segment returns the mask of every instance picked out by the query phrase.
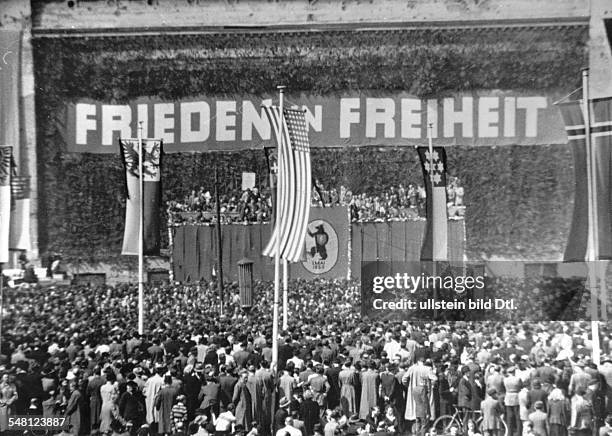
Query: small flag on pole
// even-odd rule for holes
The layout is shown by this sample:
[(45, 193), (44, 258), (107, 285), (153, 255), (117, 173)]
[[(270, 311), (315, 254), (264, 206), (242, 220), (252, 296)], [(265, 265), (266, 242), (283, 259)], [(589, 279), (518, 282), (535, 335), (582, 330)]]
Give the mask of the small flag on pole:
[(279, 163), (277, 182), (281, 188), (279, 197), (281, 216), (277, 218), (279, 224), (274, 226), (272, 237), (263, 252), (264, 256), (275, 257), (276, 238), (280, 238), (280, 257), (291, 262), (296, 262), (301, 259), (305, 235), (307, 230), (310, 208), (311, 186), (311, 174), (310, 151), (307, 126), (304, 112), (300, 110), (284, 109), (282, 120), (282, 141), (278, 138), (279, 124), (281, 120), (279, 107), (274, 106), (270, 107), (264, 106), (265, 111), (276, 137), (277, 144), (282, 144), (281, 159)]
[[(143, 182), (144, 204), (143, 212), (144, 218), (144, 255), (159, 255), (160, 249), (160, 218), (161, 192), (161, 165), (162, 141), (157, 139), (142, 139), (143, 155), (143, 168), (144, 178)], [(138, 255), (139, 241), (139, 215), (140, 203), (138, 139), (120, 139), (120, 149), (125, 171), (127, 194), (126, 215), (122, 255)]]
[(10, 226), (11, 204), (11, 179), (13, 167), (12, 146), (0, 146), (0, 263), (5, 263), (9, 261), (9, 242)]
[(611, 186), (612, 178), (612, 98), (590, 100), (591, 110), (591, 141), (592, 151), (595, 155), (596, 164), (594, 174), (595, 191), (597, 195), (596, 211), (591, 211), (592, 206), (589, 201), (589, 194), (587, 171), (587, 160), (586, 131), (581, 99), (558, 104), (565, 124), (568, 140), (573, 150), (575, 170), (575, 192), (573, 217), (564, 257), (565, 261), (575, 261), (580, 262), (586, 259), (589, 246), (590, 233), (594, 230), (589, 227), (589, 214), (595, 213), (597, 217), (597, 234), (594, 239), (598, 241), (598, 260), (612, 260), (612, 190)]
[(430, 152), (430, 147), (418, 147), (418, 153), (420, 158), (426, 190), (426, 211), (427, 223), (424, 242), (422, 247), (421, 256), (421, 260), (426, 261), (443, 261), (448, 259), (447, 212), (446, 173), (447, 166), (445, 149), (442, 147), (432, 147)]

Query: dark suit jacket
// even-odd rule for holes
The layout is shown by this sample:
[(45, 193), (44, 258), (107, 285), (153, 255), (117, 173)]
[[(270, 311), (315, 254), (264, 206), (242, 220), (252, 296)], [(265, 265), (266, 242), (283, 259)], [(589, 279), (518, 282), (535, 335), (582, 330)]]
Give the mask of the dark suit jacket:
[(239, 367), (245, 368), (249, 359), (250, 355), (249, 351), (244, 350), (240, 350), (235, 353), (233, 357), (236, 363)]
[(234, 388), (237, 382), (237, 378), (231, 375), (225, 374), (219, 376), (220, 394), (220, 403), (224, 406), (231, 402), (233, 394)]
[(459, 408), (467, 408), (472, 409), (472, 389), (469, 381), (462, 377), (459, 382), (457, 390), (457, 404)]
[[(285, 368), (287, 360), (293, 358), (293, 347), (288, 344), (283, 344), (278, 347), (278, 370), (281, 371)], [(283, 425), (284, 427), (284, 422)]]
[(201, 401), (200, 408), (205, 409), (211, 406), (219, 404), (220, 391), (220, 387), (219, 383), (209, 381), (202, 388), (199, 397)]
[(300, 415), (304, 421), (304, 423), (306, 430), (306, 435), (304, 436), (309, 436), (313, 434), (314, 426), (319, 420), (319, 408), (318, 404), (314, 401), (310, 399), (306, 399), (301, 403), (300, 408)]
[(484, 400), (485, 394), (485, 386), (483, 381), (480, 381), (480, 386), (477, 385), (475, 381), (470, 382), (471, 394), (471, 410), (479, 410), (481, 406), (482, 401)]

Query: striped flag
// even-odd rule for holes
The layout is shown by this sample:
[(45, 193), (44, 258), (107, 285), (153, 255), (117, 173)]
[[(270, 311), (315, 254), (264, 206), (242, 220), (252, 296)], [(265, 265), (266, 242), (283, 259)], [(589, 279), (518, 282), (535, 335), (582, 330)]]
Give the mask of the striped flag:
[(597, 218), (598, 260), (612, 260), (612, 104), (612, 98), (590, 100), (591, 128), (591, 145), (597, 163), (594, 174), (597, 196), (597, 211), (590, 210), (592, 206), (589, 201), (589, 191), (587, 173), (587, 155), (585, 125), (581, 100), (558, 104), (565, 124), (569, 143), (573, 149), (575, 173), (575, 193), (573, 217), (568, 240), (564, 257), (565, 261), (584, 261), (588, 252), (590, 236), (593, 230), (589, 225), (589, 215), (594, 214)]
[(262, 253), (266, 256), (274, 257), (276, 253), (276, 240), (280, 237), (280, 257), (291, 262), (296, 262), (301, 259), (310, 210), (311, 186), (311, 176), (310, 149), (308, 137), (308, 131), (304, 112), (300, 110), (284, 109), (282, 120), (282, 142), (278, 136), (280, 118), (280, 109), (275, 106), (263, 106), (269, 120), (277, 142), (281, 146), (277, 181), (280, 189), (279, 199), (280, 215), (277, 219), (271, 239)]
[(13, 167), (12, 146), (4, 145), (0, 147), (0, 263), (5, 263), (9, 261), (9, 242), (10, 226), (11, 204), (11, 179)]
[(418, 153), (420, 158), (426, 190), (426, 211), (427, 223), (425, 235), (421, 253), (421, 260), (426, 261), (441, 261), (448, 260), (448, 236), (446, 178), (446, 155), (444, 147), (432, 147), (432, 151), (427, 147), (418, 147)]
[[(161, 165), (162, 141), (157, 139), (143, 139), (143, 168), (144, 178), (143, 182), (144, 204), (143, 210), (144, 220), (144, 255), (159, 255), (160, 249), (160, 218), (161, 192)], [(122, 255), (138, 255), (139, 243), (139, 211), (141, 206), (140, 199), (139, 172), (139, 148), (138, 139), (120, 139), (120, 150), (125, 169), (127, 194), (125, 227), (122, 251)]]

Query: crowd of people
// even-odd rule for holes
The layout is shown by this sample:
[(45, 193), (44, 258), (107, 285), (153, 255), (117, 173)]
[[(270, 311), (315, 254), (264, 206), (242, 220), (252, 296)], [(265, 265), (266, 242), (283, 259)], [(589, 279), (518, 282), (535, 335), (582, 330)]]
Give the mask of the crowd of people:
[[(345, 187), (326, 189), (319, 181), (315, 181), (311, 203), (311, 207), (324, 207), (343, 206), (350, 207), (352, 222), (366, 222), (422, 219), (425, 215), (426, 192), (424, 187), (411, 184), (390, 187), (387, 191), (379, 195), (371, 195), (364, 193), (353, 193)], [(272, 216), (272, 198), (269, 191), (253, 188), (220, 196), (220, 214), (223, 223), (256, 223), (269, 222)], [(168, 214), (172, 224), (192, 223), (211, 223), (216, 221), (216, 203), (211, 193), (203, 188), (193, 191), (181, 201), (168, 201)], [(447, 186), (448, 214), (450, 218), (462, 217), (465, 210), (463, 198), (465, 193), (457, 177), (451, 177)]]
[[(277, 368), (272, 368), (272, 284), (256, 282), (252, 308), (242, 308), (236, 283), (225, 288), (224, 315), (219, 315), (220, 306), (214, 283), (147, 286), (145, 335), (137, 334), (137, 289), (134, 285), (106, 286), (75, 286), (17, 289), (5, 295), (1, 351), (0, 432), (10, 431), (8, 417), (28, 414), (67, 418), (63, 434), (146, 435), (261, 435), (292, 436), (370, 434), (525, 436), (612, 436), (612, 330), (605, 324), (601, 331), (602, 364), (592, 363), (588, 324), (575, 322), (422, 322), (365, 320), (359, 316), (360, 288), (358, 281), (297, 280), (290, 282), (288, 328), (281, 331)], [(452, 427), (435, 426), (436, 418), (456, 411), (461, 419)]]
[[(261, 193), (257, 187), (253, 188), (221, 195), (219, 196), (221, 221), (225, 223), (239, 222), (254, 223), (270, 222), (272, 203), (269, 193)], [(181, 201), (172, 200), (167, 203), (168, 214), (171, 224), (192, 223), (200, 224), (216, 222), (216, 202), (210, 192), (201, 187), (197, 190), (193, 190)]]

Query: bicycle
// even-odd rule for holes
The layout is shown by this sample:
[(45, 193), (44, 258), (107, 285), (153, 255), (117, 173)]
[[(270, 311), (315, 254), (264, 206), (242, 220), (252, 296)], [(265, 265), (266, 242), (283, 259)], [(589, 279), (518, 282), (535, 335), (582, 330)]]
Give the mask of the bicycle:
[[(457, 433), (463, 433), (464, 425), (461, 411), (455, 406), (453, 415), (442, 415), (434, 421), (433, 426), (437, 431), (441, 431), (442, 436), (451, 434), (451, 429), (454, 425), (457, 429)], [(473, 411), (474, 417), (475, 430), (480, 433), (481, 433), (480, 427), (483, 419), (481, 411), (477, 410)], [(508, 429), (504, 420), (500, 418), (501, 431), (497, 435), (504, 436), (508, 436)]]

